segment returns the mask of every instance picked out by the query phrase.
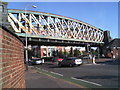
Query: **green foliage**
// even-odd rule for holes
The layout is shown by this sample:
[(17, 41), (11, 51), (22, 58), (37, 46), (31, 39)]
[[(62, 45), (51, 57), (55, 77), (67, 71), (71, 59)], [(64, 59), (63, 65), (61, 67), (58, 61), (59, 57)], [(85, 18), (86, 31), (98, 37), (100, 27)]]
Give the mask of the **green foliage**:
[(88, 55), (88, 52), (84, 51), (83, 50), (83, 55)]
[(60, 51), (58, 52), (57, 56), (60, 57), (64, 57), (68, 56), (68, 54), (70, 53), (66, 52), (66, 49), (64, 52)]
[[(8, 2), (2, 2), (2, 4), (8, 5)], [(0, 2), (1, 2), (1, 1), (0, 0)]]
[(64, 52), (64, 56), (68, 56), (69, 54), (65, 49)]
[(53, 51), (52, 57), (53, 56), (57, 56), (57, 51)]
[(96, 51), (92, 51), (93, 56), (94, 55), (98, 55), (98, 52)]
[(59, 50), (58, 55), (59, 57), (63, 57), (64, 56), (64, 52), (60, 51)]
[(75, 51), (74, 49), (74, 56), (79, 56), (80, 55), (80, 51), (76, 49)]

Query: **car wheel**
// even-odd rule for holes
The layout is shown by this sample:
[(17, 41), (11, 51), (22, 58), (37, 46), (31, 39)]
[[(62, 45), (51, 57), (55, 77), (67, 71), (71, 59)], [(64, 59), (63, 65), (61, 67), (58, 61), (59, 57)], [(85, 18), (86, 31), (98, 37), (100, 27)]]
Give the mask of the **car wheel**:
[(73, 67), (73, 64), (70, 63), (69, 66), (72, 67)]

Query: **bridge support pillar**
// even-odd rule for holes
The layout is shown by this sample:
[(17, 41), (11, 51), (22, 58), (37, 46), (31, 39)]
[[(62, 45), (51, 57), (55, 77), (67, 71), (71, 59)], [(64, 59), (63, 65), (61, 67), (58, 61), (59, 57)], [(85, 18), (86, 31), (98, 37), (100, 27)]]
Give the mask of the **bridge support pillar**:
[(103, 56), (104, 53), (103, 50), (104, 52), (103, 48), (104, 50), (103, 46), (99, 46), (101, 47), (98, 47), (99, 57)]
[(85, 50), (86, 52), (90, 52), (90, 47), (91, 49), (90, 44), (88, 44), (85, 46)]
[(49, 57), (49, 50), (47, 45), (46, 50), (46, 57)]
[(73, 56), (74, 55), (74, 51), (72, 46), (70, 49), (70, 56)]
[(43, 47), (42, 49), (40, 45), (39, 48), (39, 54), (41, 59), (44, 55), (43, 54), (43, 50), (44, 52)]

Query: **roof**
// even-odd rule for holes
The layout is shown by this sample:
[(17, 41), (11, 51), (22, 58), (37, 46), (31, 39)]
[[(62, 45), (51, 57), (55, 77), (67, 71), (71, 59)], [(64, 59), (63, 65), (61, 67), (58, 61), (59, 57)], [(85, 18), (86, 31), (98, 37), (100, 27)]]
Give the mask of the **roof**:
[(120, 38), (116, 38), (112, 40), (108, 45), (111, 47), (120, 47)]

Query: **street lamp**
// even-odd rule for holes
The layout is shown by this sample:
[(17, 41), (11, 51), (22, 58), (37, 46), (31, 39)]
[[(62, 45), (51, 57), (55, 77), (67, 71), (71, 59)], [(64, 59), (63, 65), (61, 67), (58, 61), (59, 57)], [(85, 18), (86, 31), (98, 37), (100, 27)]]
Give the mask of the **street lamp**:
[[(27, 38), (27, 31), (29, 30), (26, 30), (25, 35), (25, 42), (26, 46), (25, 47), (26, 59), (26, 70), (28, 70), (28, 50), (27, 45), (28, 47), (27, 41), (28, 43)], [(26, 18), (26, 13), (28, 5), (25, 7), (25, 16)], [(32, 6), (33, 8), (37, 8), (37, 6), (33, 5)], [(27, 29), (27, 25), (25, 21), (25, 26)]]

